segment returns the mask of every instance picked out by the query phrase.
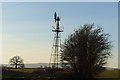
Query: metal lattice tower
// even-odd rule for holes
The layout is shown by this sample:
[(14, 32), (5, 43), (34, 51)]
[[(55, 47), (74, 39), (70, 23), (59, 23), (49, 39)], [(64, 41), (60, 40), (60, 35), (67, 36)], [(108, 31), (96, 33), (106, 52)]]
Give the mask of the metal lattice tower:
[(56, 11), (54, 14), (54, 24), (52, 32), (54, 32), (54, 39), (53, 43), (52, 50), (50, 58), (49, 67), (54, 68), (58, 68), (60, 60), (60, 53), (61, 39), (60, 32), (63, 32), (62, 28), (61, 30), (59, 26), (60, 19), (57, 15)]

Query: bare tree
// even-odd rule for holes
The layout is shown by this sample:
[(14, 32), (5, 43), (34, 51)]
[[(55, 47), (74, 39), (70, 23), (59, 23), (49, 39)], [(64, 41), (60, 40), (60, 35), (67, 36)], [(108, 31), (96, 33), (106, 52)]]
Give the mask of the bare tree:
[(108, 62), (106, 61), (111, 54), (111, 47), (112, 49), (111, 41), (108, 40), (110, 39), (108, 39), (110, 35), (104, 33), (102, 28), (98, 27), (96, 27), (95, 29), (94, 24), (88, 25), (90, 24), (86, 24), (83, 26), (81, 26), (81, 28), (77, 30), (72, 34), (69, 37), (68, 35), (68, 39), (66, 39), (63, 45), (62, 50), (61, 56), (61, 60), (64, 64), (64, 62), (69, 64), (72, 68), (74, 72), (78, 74), (80, 77), (80, 75), (86, 77), (93, 77), (104, 68), (102, 67)]
[(23, 61), (23, 59), (19, 56), (14, 56), (14, 57), (10, 59), (9, 63), (11, 64), (9, 65), (15, 66), (16, 70), (18, 68), (24, 68), (25, 67)]

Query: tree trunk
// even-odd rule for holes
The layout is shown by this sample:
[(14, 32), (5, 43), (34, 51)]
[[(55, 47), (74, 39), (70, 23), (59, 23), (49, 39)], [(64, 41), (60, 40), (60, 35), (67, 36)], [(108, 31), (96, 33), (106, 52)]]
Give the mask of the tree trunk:
[(15, 64), (15, 69), (17, 69), (17, 64)]

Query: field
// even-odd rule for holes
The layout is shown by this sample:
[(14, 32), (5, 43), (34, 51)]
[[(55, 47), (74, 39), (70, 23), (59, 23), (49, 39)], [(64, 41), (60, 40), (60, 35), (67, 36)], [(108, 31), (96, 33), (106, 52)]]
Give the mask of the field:
[[(28, 80), (26, 79), (31, 80), (48, 80), (50, 79), (46, 78), (46, 76), (51, 74), (49, 73), (51, 72), (47, 73), (49, 71), (45, 72), (47, 71), (44, 69), (39, 69), (31, 68), (28, 68), (24, 69), (13, 69), (3, 70), (3, 79), (1, 80), (5, 80), (9, 79), (10, 80), (10, 78), (14, 78), (15, 80), (21, 79), (19, 80)], [(108, 70), (104, 71), (98, 74), (100, 75), (96, 76), (97, 79), (100, 80), (118, 80), (118, 77), (120, 74), (118, 76), (118, 74), (120, 70)], [(57, 74), (59, 78), (59, 75), (64, 76), (68, 76), (69, 78), (70, 74), (64, 72), (66, 71), (62, 72), (64, 71), (60, 71), (58, 72), (57, 70), (56, 76)], [(35, 78), (38, 77), (41, 79), (33, 79), (31, 78)], [(15, 79), (16, 77), (17, 79)], [(29, 79), (30, 78), (32, 79)]]
[(119, 71), (117, 70), (109, 70), (107, 71), (102, 72), (99, 74), (99, 78), (118, 78), (119, 76), (118, 77)]

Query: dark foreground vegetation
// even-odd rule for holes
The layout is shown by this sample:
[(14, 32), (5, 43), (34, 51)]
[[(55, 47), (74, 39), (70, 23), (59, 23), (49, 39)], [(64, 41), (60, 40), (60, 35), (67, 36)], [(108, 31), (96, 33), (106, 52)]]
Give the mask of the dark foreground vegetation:
[[(70, 71), (63, 69), (65, 70), (61, 69), (52, 69), (48, 68), (44, 69), (46, 68), (42, 68), (36, 69), (38, 68), (33, 69), (33, 68), (17, 69), (13, 69), (3, 68), (2, 73), (3, 71), (2, 76), (2, 80), (118, 80), (118, 75), (117, 73), (119, 72), (114, 73), (114, 71), (115, 70), (111, 71), (112, 74), (113, 72), (115, 76), (111, 77), (110, 75), (110, 77), (106, 77), (106, 78), (104, 77), (109, 75), (111, 74), (106, 74), (106, 72), (99, 75), (101, 76), (94, 78), (86, 78), (86, 76), (84, 76), (78, 75), (74, 73), (69, 70)], [(103, 75), (103, 79), (102, 77)]]

